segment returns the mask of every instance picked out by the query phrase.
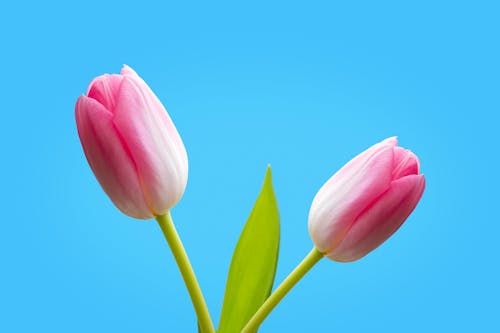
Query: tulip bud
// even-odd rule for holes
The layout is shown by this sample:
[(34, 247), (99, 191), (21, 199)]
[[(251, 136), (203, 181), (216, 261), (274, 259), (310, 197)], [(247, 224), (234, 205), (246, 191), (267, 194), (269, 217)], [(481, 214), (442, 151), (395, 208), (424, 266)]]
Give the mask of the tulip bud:
[(309, 232), (317, 249), (331, 259), (340, 262), (347, 262), (354, 261), (364, 256), (376, 248), (388, 238), (400, 227), (416, 206), (423, 193), (425, 185), (424, 175), (419, 173), (419, 160), (412, 152), (397, 146), (397, 138), (393, 137), (376, 144), (353, 159), (329, 179), (318, 192), (313, 201), (309, 215)]
[(173, 123), (162, 104), (149, 87), (131, 68), (125, 65), (119, 74), (105, 74), (94, 79), (90, 84), (86, 95), (82, 95), (78, 98), (75, 108), (75, 114), (79, 137), (89, 164), (100, 184), (117, 208), (129, 216), (141, 219), (145, 219), (164, 214), (179, 201), (183, 194), (187, 183), (188, 167), (187, 155), (182, 141)]

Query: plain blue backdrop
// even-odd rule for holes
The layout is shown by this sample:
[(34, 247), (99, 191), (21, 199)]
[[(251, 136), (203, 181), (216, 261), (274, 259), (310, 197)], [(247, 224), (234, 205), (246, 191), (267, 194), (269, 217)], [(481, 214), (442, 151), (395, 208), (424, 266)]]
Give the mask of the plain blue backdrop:
[(195, 332), (195, 315), (177, 269), (156, 222), (135, 220), (119, 213), (100, 188), (85, 160), (75, 128), (74, 103), (95, 75), (118, 72), (123, 63), (129, 64), (146, 80), (166, 106), (186, 145), (190, 161), (189, 180), (185, 196), (172, 213), (194, 266), (214, 320), (218, 322), (231, 252), (259, 191), (267, 163), (271, 163), (281, 213), (282, 237), (276, 282), (280, 282), (312, 247), (307, 230), (308, 210), (316, 190), (349, 159), (372, 144), (394, 134), (419, 156), (428, 184), (420, 205), (397, 234), (364, 259), (348, 265), (322, 260), (285, 299), (262, 326), (261, 332), (498, 332), (500, 221), (498, 217), (500, 88), (499, 7), (495, 1), (386, 1), (314, 2), (230, 1), (226, 2), (94, 1), (5, 1), (0, 4), (1, 190), (0, 273), (0, 332)]

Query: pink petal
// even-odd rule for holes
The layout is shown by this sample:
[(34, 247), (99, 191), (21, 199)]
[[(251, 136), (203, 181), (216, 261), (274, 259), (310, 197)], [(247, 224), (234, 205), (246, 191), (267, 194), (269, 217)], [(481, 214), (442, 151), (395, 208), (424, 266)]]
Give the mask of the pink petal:
[(418, 174), (420, 166), (417, 156), (410, 151), (400, 147), (394, 147), (394, 168), (392, 178), (393, 180), (397, 179), (413, 174)]
[(136, 72), (130, 67), (128, 65), (124, 64), (120, 72), (121, 75), (125, 75), (133, 77), (140, 78)]
[(149, 206), (156, 215), (165, 214), (181, 197), (184, 191), (187, 180), (187, 155), (183, 145), (178, 144), (181, 140), (163, 105), (150, 97), (155, 95), (143, 81), (127, 75), (124, 77), (115, 111), (114, 123), (124, 139), (132, 158), (136, 165), (146, 198)]
[(355, 173), (358, 169), (361, 164), (365, 163), (365, 161), (369, 159), (379, 151), (388, 147), (396, 147), (398, 142), (396, 137), (390, 137), (372, 146), (359, 154), (352, 159), (347, 163), (336, 173), (335, 173), (333, 177), (340, 178), (349, 178), (351, 173)]
[(123, 145), (112, 123), (112, 113), (96, 100), (82, 95), (76, 102), (75, 113), (79, 136), (87, 159), (96, 177), (104, 190), (118, 208), (127, 215), (141, 219), (147, 219), (153, 216), (145, 201), (135, 167)]
[(356, 220), (341, 242), (332, 252), (328, 254), (328, 257), (336, 261), (347, 262), (357, 260), (376, 248), (394, 233), (403, 223), (415, 208), (423, 193), (425, 186), (425, 177), (422, 175), (410, 175), (392, 182), (389, 190), (385, 193), (368, 209), (360, 216)]
[(123, 76), (114, 74), (113, 75), (105, 74), (94, 79), (89, 86), (87, 95), (100, 103), (108, 110), (113, 113), (116, 105), (116, 102), (122, 81), (123, 81)]
[(174, 124), (165, 108), (161, 102), (144, 80), (136, 73), (133, 69), (126, 65), (124, 65), (121, 71), (121, 75), (126, 75), (142, 93), (146, 101), (149, 105), (149, 110), (156, 113), (155, 117), (162, 118), (159, 122), (165, 125), (163, 129), (167, 131), (169, 139), (173, 140), (174, 142), (180, 150), (185, 150), (184, 145), (180, 136)]

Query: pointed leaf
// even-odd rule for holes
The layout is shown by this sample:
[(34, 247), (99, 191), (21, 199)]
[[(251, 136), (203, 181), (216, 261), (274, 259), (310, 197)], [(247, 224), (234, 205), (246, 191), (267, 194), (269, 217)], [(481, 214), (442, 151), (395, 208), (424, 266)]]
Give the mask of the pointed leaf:
[(218, 333), (230, 333), (239, 332), (263, 303), (271, 292), (274, 280), (278, 257), (280, 233), (279, 213), (276, 199), (272, 184), (271, 170), (268, 166), (263, 186), (239, 239), (234, 252), (229, 270)]

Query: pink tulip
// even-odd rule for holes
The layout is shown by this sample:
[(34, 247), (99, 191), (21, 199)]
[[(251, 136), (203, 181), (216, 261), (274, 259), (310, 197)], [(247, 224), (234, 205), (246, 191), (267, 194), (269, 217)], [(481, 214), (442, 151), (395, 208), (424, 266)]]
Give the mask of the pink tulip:
[(364, 256), (376, 248), (394, 233), (403, 223), (415, 208), (424, 191), (425, 185), (424, 175), (419, 173), (419, 160), (412, 152), (397, 146), (397, 138), (393, 137), (376, 144), (353, 159), (327, 181), (314, 198), (309, 215), (309, 231), (316, 248), (332, 260), (343, 262), (354, 261)]
[(86, 95), (82, 95), (78, 98), (75, 109), (76, 122), (80, 139), (89, 164), (102, 187), (113, 202), (123, 213), (136, 218), (145, 219), (164, 214), (179, 201), (183, 194), (187, 183), (188, 167), (187, 155), (182, 141), (173, 123), (162, 104), (149, 87), (131, 68), (125, 65), (119, 74), (105, 74), (94, 79), (90, 84)]

